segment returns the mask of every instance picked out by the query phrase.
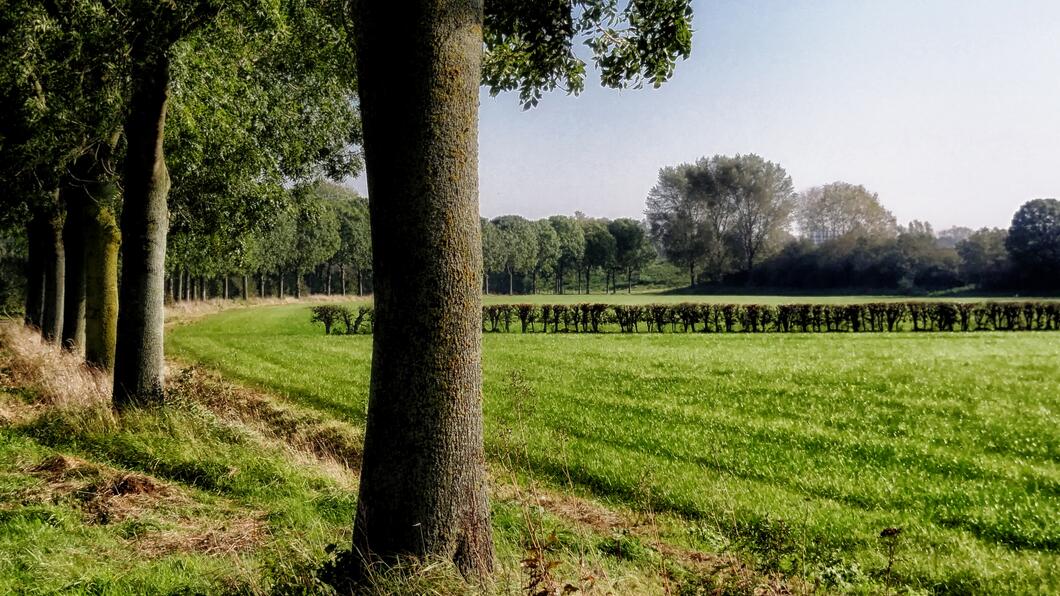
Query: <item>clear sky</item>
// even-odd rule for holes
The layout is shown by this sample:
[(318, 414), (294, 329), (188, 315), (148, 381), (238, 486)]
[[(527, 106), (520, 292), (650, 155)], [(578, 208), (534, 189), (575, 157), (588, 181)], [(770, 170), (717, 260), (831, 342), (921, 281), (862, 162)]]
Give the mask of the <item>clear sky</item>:
[[(696, 0), (692, 57), (678, 64), (674, 78), (660, 89), (615, 91), (601, 88), (592, 79), (578, 98), (553, 92), (535, 109), (523, 112), (515, 94), (492, 97), (482, 91), (480, 134), (481, 211), (486, 217), (515, 212), (533, 218), (579, 210), (591, 216), (642, 218), (645, 196), (656, 180), (659, 168), (713, 154), (757, 153), (784, 166), (799, 189), (839, 180), (866, 185), (902, 221), (925, 219), (939, 229), (951, 226), (1007, 226), (1019, 204), (1036, 197), (1060, 197), (1060, 1), (1056, 0)], [(365, 193), (363, 178), (354, 185)]]

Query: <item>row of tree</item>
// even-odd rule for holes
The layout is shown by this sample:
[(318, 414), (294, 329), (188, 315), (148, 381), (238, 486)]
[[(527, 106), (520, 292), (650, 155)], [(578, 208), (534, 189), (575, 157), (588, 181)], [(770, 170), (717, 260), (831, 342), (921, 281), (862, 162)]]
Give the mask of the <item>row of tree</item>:
[(715, 156), (660, 170), (659, 179), (647, 198), (646, 212), (651, 237), (666, 260), (686, 270), (690, 285), (743, 283), (748, 285), (826, 289), (858, 287), (906, 290), (950, 288), (969, 284), (988, 289), (1051, 290), (1060, 288), (1060, 203), (1055, 199), (1035, 199), (1024, 204), (1014, 216), (1010, 229), (986, 228), (975, 230), (954, 227), (936, 234), (929, 223), (914, 221), (902, 227), (875, 195), (859, 185), (838, 182), (795, 193), (789, 176), (781, 166), (755, 155)]
[(576, 292), (590, 293), (593, 272), (604, 272), (604, 291), (617, 292), (618, 278), (624, 275), (626, 290), (630, 292), (635, 274), (657, 257), (645, 226), (629, 217), (612, 220), (589, 218), (578, 212), (575, 216), (557, 215), (533, 222), (517, 215), (504, 215), (491, 220), (481, 219), (481, 226), (484, 279), (483, 290), (489, 294), (491, 274), (503, 277), (508, 295), (515, 293), (517, 287), (524, 293), (537, 293), (539, 277), (551, 282), (554, 293), (565, 293), (567, 281), (573, 272)]
[[(163, 392), (162, 311), (168, 271), (170, 295), (203, 294), (204, 279), (233, 271), (230, 267), (267, 267), (270, 237), (313, 215), (315, 207), (298, 197), (321, 178), (341, 179), (361, 170), (360, 133), (351, 45), (338, 2), (172, 2), (73, 0), (54, 2), (22, 0), (7, 4), (0, 15), (0, 103), (6, 116), (0, 123), (0, 197), (4, 252), (25, 254), (24, 310), (26, 323), (41, 329), (43, 337), (85, 357), (95, 367), (114, 372), (114, 403), (121, 407), (159, 399)], [(297, 228), (307, 234), (322, 228), (312, 224)], [(323, 244), (314, 238), (306, 246)]]
[[(166, 281), (167, 293), (171, 301), (204, 299), (209, 297), (294, 296), (298, 299), (305, 292), (325, 294), (364, 294), (371, 291), (372, 256), (368, 201), (346, 187), (329, 181), (289, 188), (287, 203), (278, 213), (255, 227), (237, 234), (203, 233), (184, 228), (171, 230), (167, 252)], [(236, 286), (231, 286), (232, 280), (240, 280)]]

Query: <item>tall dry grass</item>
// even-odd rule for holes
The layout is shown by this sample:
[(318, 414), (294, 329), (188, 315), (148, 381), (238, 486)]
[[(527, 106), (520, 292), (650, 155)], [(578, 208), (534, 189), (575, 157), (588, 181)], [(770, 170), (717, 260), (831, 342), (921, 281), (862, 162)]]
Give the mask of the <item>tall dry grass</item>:
[(19, 389), (36, 404), (60, 407), (94, 408), (109, 405), (111, 396), (111, 381), (109, 375), (86, 366), (81, 358), (43, 340), (38, 332), (14, 320), (8, 319), (0, 321), (0, 386)]

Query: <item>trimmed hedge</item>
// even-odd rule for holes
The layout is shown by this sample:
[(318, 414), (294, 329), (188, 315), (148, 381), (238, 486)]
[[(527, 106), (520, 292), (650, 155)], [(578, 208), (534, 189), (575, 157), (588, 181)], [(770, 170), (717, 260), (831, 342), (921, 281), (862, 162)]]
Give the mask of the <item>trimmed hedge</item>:
[(1060, 302), (994, 302), (972, 303), (930, 302), (896, 302), (890, 303), (840, 304), (787, 304), (783, 305), (682, 303), (676, 304), (613, 305), (600, 303), (535, 305), (525, 304), (483, 306), (483, 329), (492, 332), (511, 332), (513, 320), (518, 319), (522, 333), (537, 332), (554, 333), (618, 331), (622, 333), (651, 332), (689, 333), (694, 332), (717, 333), (795, 333), (931, 331), (1060, 330)]
[[(754, 333), (919, 332), (1060, 330), (1060, 302), (998, 302), (966, 303), (909, 301), (900, 302), (852, 304), (786, 304), (782, 305), (681, 303), (675, 304), (616, 305), (597, 303), (567, 304), (496, 304), (483, 306), (483, 329), (489, 332), (556, 333), (645, 332), (660, 333)], [(345, 334), (372, 333), (372, 306), (359, 306), (356, 311), (343, 306), (325, 305), (313, 307), (312, 321), (323, 323), (327, 334), (331, 334), (340, 321), (345, 325)]]
[[(325, 328), (325, 334), (344, 334), (351, 335), (361, 333), (370, 333), (374, 324), (374, 307), (362, 305), (356, 308), (338, 305), (321, 305), (312, 307), (311, 323), (322, 323)], [(340, 321), (345, 329), (341, 332), (336, 326)]]

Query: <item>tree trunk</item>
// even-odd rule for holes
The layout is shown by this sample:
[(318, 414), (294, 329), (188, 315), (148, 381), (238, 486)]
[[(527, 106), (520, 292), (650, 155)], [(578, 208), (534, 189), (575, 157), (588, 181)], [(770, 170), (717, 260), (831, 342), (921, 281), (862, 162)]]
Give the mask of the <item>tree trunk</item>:
[(363, 272), (359, 267), (357, 271), (358, 291), (358, 296), (363, 296), (364, 292), (363, 285)]
[(513, 272), (510, 268), (508, 272), (509, 282), (508, 295), (510, 296), (514, 294), (513, 287), (514, 282), (513, 281), (513, 276), (514, 276)]
[(42, 228), (44, 239), (45, 288), (42, 316), (42, 336), (48, 343), (60, 343), (64, 310), (65, 272), (65, 254), (62, 235), (63, 219), (60, 212), (56, 209), (47, 217)]
[(259, 298), (265, 298), (266, 294), (266, 282), (265, 275), (263, 272), (259, 274), (260, 290), (259, 294)]
[(64, 188), (62, 197), (67, 211), (63, 232), (65, 263), (64, 309), (62, 331), (62, 344), (65, 349), (78, 354), (82, 353), (85, 340), (85, 270), (84, 253), (85, 247), (84, 224), (85, 198), (79, 188)]
[(332, 279), (333, 275), (332, 266), (330, 262), (326, 266), (327, 271), (326, 280), (326, 293), (329, 297), (332, 293)]
[[(479, 282), (482, 266), (477, 174), (477, 122), (482, 32), (482, 3), (463, 0), (421, 0), (410, 3), (358, 2), (355, 19), (359, 83), (369, 190), (374, 264), (375, 320), (371, 382), (359, 495), (353, 542), (356, 552), (391, 563), (402, 555), (443, 557), (452, 560), (464, 574), (483, 577), (493, 569), (493, 550), (483, 449), (481, 351), (481, 299)], [(406, 33), (393, 35), (395, 25)]]
[(86, 298), (85, 321), (85, 359), (87, 363), (105, 370), (112, 370), (114, 366), (118, 313), (118, 258), (120, 243), (120, 235), (116, 219), (110, 208), (105, 206), (105, 199), (117, 191), (113, 184), (101, 185), (87, 205), (85, 216), (85, 284)]
[(278, 274), (278, 297), (283, 300), (284, 294), (284, 276), (282, 272)]
[(347, 294), (346, 271), (346, 265), (344, 264), (340, 266), (340, 279), (342, 295), (345, 297)]
[(113, 397), (117, 408), (162, 401), (164, 395), (164, 351), (163, 343), (164, 321), (164, 293), (163, 283), (168, 217), (167, 199), (170, 180), (164, 157), (163, 145), (169, 78), (168, 48), (151, 47), (152, 40), (140, 38), (132, 47), (132, 88), (125, 130), (127, 145), (124, 175), (124, 196), (121, 220), (122, 261), (117, 341), (115, 359)]
[(229, 300), (229, 275), (224, 275), (223, 278), (223, 296), (224, 300)]
[(44, 257), (46, 250), (43, 244), (46, 236), (44, 232), (44, 218), (37, 213), (26, 226), (28, 257), (26, 268), (26, 276), (27, 282), (24, 320), (25, 324), (38, 330), (41, 329), (46, 282)]
[(249, 276), (245, 272), (242, 276), (242, 284), (241, 288), (242, 298), (245, 301), (249, 299)]
[(690, 288), (694, 288), (695, 286), (694, 261), (689, 261), (688, 265), (689, 269), (690, 281)]
[(627, 269), (627, 294), (631, 293), (631, 289), (632, 283), (631, 284), (632, 274), (632, 268), (628, 268), (630, 269)]
[(201, 300), (205, 302), (208, 296), (207, 293), (207, 280), (206, 276), (200, 276), (200, 286)]
[(296, 271), (295, 278), (295, 286), (294, 290), (296, 300), (301, 298), (302, 281), (302, 276), (301, 272)]

